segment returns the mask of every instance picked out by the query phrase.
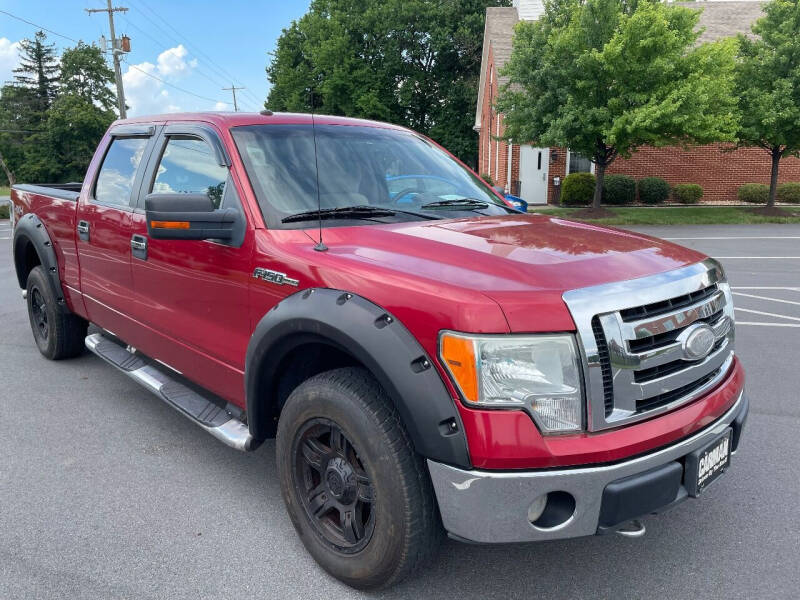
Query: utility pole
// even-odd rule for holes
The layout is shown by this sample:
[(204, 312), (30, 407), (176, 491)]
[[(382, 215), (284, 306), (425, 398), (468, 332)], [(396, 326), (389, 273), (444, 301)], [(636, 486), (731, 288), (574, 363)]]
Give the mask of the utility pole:
[(234, 111), (238, 113), (238, 107), (236, 97), (236, 90), (238, 90), (247, 89), (244, 87), (237, 87), (232, 83), (231, 87), (227, 88), (222, 88), (223, 91), (228, 91), (228, 90), (232, 91), (233, 99)]
[(120, 62), (120, 56), (123, 52), (121, 41), (116, 38), (115, 33), (113, 15), (114, 12), (127, 12), (129, 8), (123, 7), (112, 7), (112, 0), (107, 0), (107, 8), (101, 9), (85, 9), (88, 14), (103, 12), (108, 12), (111, 41), (111, 49), (114, 67), (120, 118), (125, 119), (127, 117), (123, 85)]

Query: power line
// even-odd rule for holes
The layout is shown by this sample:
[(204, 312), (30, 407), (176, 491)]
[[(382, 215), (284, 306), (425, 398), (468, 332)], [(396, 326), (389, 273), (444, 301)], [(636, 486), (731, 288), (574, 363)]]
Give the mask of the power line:
[(75, 39), (52, 30), (27, 20), (23, 18), (4, 10), (0, 10), (0, 13), (4, 14), (8, 16), (17, 20), (33, 26), (39, 29), (47, 32), (62, 38), (66, 39), (75, 43), (79, 43), (79, 41)]
[[(157, 24), (153, 24), (175, 41), (179, 43), (184, 43), (188, 47), (192, 49), (195, 54), (201, 56), (208, 64), (208, 66), (212, 68), (225, 79), (233, 80), (234, 84), (242, 86), (242, 82), (221, 66), (212, 58), (191, 42), (179, 31), (148, 4), (143, 0), (135, 0), (140, 4), (182, 39), (182, 42), (167, 32)], [(247, 90), (244, 94), (249, 96), (257, 107), (264, 103)], [(147, 16), (141, 9), (139, 13), (146, 17)], [(153, 22), (152, 19), (147, 18), (151, 22)]]
[(182, 92), (207, 101), (215, 102), (221, 102), (225, 104), (231, 104), (220, 100), (200, 95), (180, 87), (164, 80), (134, 65), (128, 64), (129, 68), (140, 72), (147, 76), (152, 78), (168, 86), (176, 89)]
[[(128, 64), (129, 69), (134, 69), (153, 79), (157, 80), (163, 84), (176, 89), (182, 92), (201, 99), (213, 102), (222, 102), (218, 100), (200, 95), (180, 87), (164, 80), (152, 74), (145, 71), (134, 65)], [(3, 10), (0, 10), (1, 13), (23, 22), (37, 28), (62, 38), (67, 39), (78, 44), (78, 40), (52, 30), (35, 23), (22, 18)], [(223, 102), (224, 104), (229, 104), (231, 103)]]

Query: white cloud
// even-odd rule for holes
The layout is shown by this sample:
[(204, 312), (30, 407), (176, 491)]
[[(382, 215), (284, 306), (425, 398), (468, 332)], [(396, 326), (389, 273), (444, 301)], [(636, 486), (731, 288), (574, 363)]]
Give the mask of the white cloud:
[(18, 54), (19, 42), (11, 42), (8, 38), (2, 37), (0, 40), (0, 86), (13, 78), (13, 69), (18, 65), (19, 59)]
[(225, 111), (229, 110), (229, 108), (228, 104), (224, 102), (219, 101), (215, 103), (214, 108), (213, 110), (218, 111)]
[[(130, 65), (123, 75), (123, 83), (130, 116), (152, 114), (179, 112), (187, 109), (177, 103), (173, 96), (174, 92), (159, 79), (169, 82), (189, 76), (197, 64), (197, 60), (188, 58), (188, 52), (182, 44), (162, 52), (157, 58), (156, 63), (144, 62), (134, 65)], [(191, 105), (190, 109), (196, 108)]]
[(181, 77), (187, 75), (191, 70), (197, 66), (197, 59), (186, 60), (189, 51), (181, 44), (163, 52), (158, 56), (157, 63), (158, 70), (161, 75), (167, 77)]

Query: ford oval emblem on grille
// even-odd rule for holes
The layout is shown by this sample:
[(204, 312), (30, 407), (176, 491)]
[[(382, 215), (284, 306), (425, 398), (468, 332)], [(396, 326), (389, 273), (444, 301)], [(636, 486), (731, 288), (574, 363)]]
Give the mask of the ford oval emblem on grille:
[(677, 339), (682, 345), (683, 353), (686, 359), (693, 360), (698, 360), (706, 357), (711, 351), (714, 346), (716, 339), (714, 331), (707, 323), (696, 323), (685, 329)]

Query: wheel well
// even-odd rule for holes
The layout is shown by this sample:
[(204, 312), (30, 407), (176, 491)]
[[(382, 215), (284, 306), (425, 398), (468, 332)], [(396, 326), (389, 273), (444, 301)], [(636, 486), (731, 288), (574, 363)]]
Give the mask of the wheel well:
[(27, 279), (31, 271), (37, 266), (41, 265), (41, 261), (33, 243), (26, 237), (18, 240), (15, 250), (15, 264), (18, 281), (20, 288), (24, 289), (27, 284)]
[(270, 403), (270, 409), (265, 414), (270, 421), (264, 429), (270, 433), (270, 437), (274, 437), (281, 410), (292, 391), (304, 381), (322, 372), (338, 368), (350, 366), (364, 366), (344, 349), (324, 341), (309, 341), (296, 346), (285, 354), (278, 363), (277, 367), (273, 372), (277, 375), (270, 381), (264, 381), (261, 388), (264, 392), (263, 397)]

